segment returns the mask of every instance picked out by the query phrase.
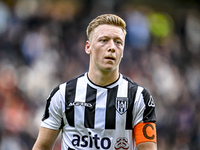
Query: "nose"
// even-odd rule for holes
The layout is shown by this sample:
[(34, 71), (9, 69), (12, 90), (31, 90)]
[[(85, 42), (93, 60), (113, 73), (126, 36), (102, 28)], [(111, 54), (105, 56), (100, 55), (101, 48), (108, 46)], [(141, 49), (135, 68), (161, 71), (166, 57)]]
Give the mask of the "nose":
[(115, 52), (115, 44), (113, 40), (110, 40), (109, 42), (109, 46), (108, 51), (111, 52)]
[(115, 53), (115, 49), (111, 49), (111, 47), (108, 51), (113, 53), (114, 51)]

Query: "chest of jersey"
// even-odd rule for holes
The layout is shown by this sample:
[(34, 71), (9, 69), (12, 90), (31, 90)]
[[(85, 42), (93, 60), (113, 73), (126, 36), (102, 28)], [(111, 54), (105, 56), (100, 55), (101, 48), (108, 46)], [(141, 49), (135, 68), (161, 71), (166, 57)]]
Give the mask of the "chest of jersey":
[(88, 84), (82, 83), (85, 81), (78, 80), (76, 84), (76, 90), (70, 89), (70, 86), (65, 90), (69, 90), (66, 92), (65, 113), (68, 124), (73, 127), (79, 128), (102, 129), (115, 129), (120, 128), (132, 130), (132, 115), (133, 103), (132, 100), (134, 99), (129, 96), (128, 87), (128, 82), (124, 82), (120, 84), (114, 86), (110, 88), (94, 87)]

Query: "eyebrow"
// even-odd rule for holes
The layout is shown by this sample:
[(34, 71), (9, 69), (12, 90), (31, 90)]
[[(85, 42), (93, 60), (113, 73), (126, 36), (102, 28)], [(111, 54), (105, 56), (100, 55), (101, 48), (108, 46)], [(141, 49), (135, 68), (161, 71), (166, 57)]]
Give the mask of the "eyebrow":
[[(108, 39), (112, 38), (110, 36), (102, 35), (96, 38), (98, 39), (105, 38), (110, 38)], [(124, 40), (120, 37), (118, 36), (111, 39), (118, 39), (122, 41)]]

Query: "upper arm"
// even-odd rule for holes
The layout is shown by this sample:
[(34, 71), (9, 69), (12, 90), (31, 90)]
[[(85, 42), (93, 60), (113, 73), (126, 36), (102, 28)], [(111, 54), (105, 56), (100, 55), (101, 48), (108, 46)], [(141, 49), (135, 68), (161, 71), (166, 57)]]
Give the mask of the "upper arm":
[(133, 126), (134, 126), (141, 122), (156, 122), (155, 105), (154, 101), (152, 97), (148, 91), (144, 88), (139, 86), (137, 91), (135, 100), (134, 104), (133, 115), (134, 113), (133, 120)]
[(157, 141), (156, 126), (155, 122), (156, 122), (155, 110), (155, 106), (154, 101), (152, 97), (149, 92), (145, 89), (141, 87), (139, 87), (137, 92), (136, 97), (134, 113), (135, 115), (133, 121), (134, 128), (133, 132), (135, 140), (137, 147), (138, 150), (156, 150), (157, 148)]
[(60, 131), (61, 130), (54, 130), (42, 127), (41, 126), (39, 133), (39, 134), (35, 143), (32, 150), (52, 150), (53, 147), (57, 137)]
[(44, 113), (41, 124), (41, 127), (50, 128), (48, 129), (58, 130), (62, 128), (64, 124), (64, 118), (63, 116), (65, 112), (64, 102), (63, 89), (64, 85), (59, 85), (61, 86), (56, 87), (50, 94), (46, 102), (45, 112)]
[[(133, 130), (134, 138), (134, 139), (136, 143), (136, 145), (139, 145), (143, 143), (155, 143), (156, 145), (157, 141), (156, 127), (155, 123), (147, 122), (149, 123), (140, 123), (135, 126)], [(155, 149), (150, 149), (153, 150)]]

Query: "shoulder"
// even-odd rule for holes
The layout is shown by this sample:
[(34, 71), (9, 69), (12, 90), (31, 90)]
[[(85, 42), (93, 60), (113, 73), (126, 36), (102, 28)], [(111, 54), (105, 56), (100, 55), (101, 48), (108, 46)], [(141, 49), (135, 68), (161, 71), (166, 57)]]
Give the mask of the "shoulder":
[(148, 95), (149, 93), (149, 91), (144, 87), (135, 82), (131, 79), (128, 77), (124, 75), (122, 75), (124, 80), (128, 81), (130, 87), (140, 89), (141, 93), (145, 95)]
[(68, 91), (74, 91), (75, 87), (76, 87), (77, 81), (78, 79), (84, 76), (84, 74), (82, 74), (74, 78), (62, 83), (58, 85), (54, 88), (52, 90), (50, 93), (49, 97), (48, 98), (48, 99), (54, 97), (56, 95), (62, 95), (64, 96), (67, 90)]
[(84, 74), (86, 73), (84, 73), (71, 79), (65, 82), (67, 84), (69, 84), (77, 81), (79, 77), (80, 78), (86, 75)]
[(126, 76), (122, 74), (123, 79), (127, 81), (132, 84), (136, 84), (137, 86), (137, 83), (133, 81), (133, 80)]
[(128, 77), (124, 75), (123, 74), (123, 79), (128, 82), (128, 87), (130, 91), (135, 92), (131, 94), (137, 94), (135, 93), (140, 94), (145, 90), (146, 90), (144, 87), (135, 82), (131, 79)]
[(128, 77), (124, 75), (122, 75), (122, 78), (126, 81), (127, 81), (130, 87), (136, 87), (136, 89), (139, 85), (131, 79)]
[(76, 84), (76, 83), (78, 79), (79, 78), (84, 76), (84, 74), (80, 74), (82, 75), (76, 76), (76, 77), (69, 80), (58, 85), (54, 88), (52, 89), (54, 90), (52, 90), (50, 95), (54, 95), (56, 92), (60, 92), (64, 90), (65, 90), (66, 86), (70, 86), (71, 85)]
[(132, 80), (128, 77), (123, 75), (123, 79), (127, 81), (128, 81), (129, 87), (129, 94), (134, 95), (136, 104), (137, 102), (141, 103), (141, 102), (145, 105), (147, 105), (153, 107), (155, 106), (154, 101), (151, 94), (150, 93), (146, 88), (138, 84)]
[(84, 73), (80, 75), (75, 77), (76, 78), (73, 78), (69, 80), (64, 83), (68, 88), (72, 87), (73, 88), (76, 86), (77, 82), (78, 79), (85, 76), (85, 73)]

